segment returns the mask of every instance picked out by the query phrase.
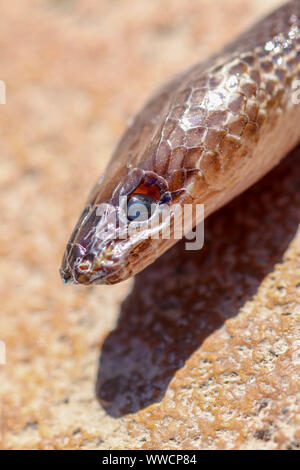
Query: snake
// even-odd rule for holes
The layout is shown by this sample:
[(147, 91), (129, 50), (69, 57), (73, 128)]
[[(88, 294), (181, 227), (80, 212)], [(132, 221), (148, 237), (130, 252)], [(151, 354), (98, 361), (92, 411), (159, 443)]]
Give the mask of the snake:
[[(96, 182), (67, 244), (60, 269), (61, 278), (65, 284), (115, 284), (133, 276), (153, 262), (178, 241), (179, 212), (189, 205), (189, 225), (193, 229), (207, 217), (244, 191), (260, 179), (286, 156), (300, 141), (299, 121), (300, 117), (300, 0), (291, 0), (259, 21), (216, 53), (172, 78), (155, 93), (129, 124), (118, 144), (104, 173)], [(202, 216), (198, 218), (196, 208), (199, 204), (204, 207)], [(167, 224), (169, 228), (168, 236), (161, 236)]]

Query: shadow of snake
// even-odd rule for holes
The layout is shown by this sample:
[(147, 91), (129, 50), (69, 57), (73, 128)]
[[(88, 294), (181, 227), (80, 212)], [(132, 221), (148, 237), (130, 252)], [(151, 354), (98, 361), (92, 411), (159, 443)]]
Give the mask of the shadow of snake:
[(185, 362), (201, 345), (206, 338), (223, 325), (226, 320), (238, 314), (240, 309), (256, 292), (261, 282), (267, 274), (273, 271), (275, 264), (280, 262), (297, 229), (300, 218), (300, 145), (275, 169), (254, 186), (205, 221), (205, 241), (203, 249), (198, 251), (185, 251), (185, 240), (180, 241), (153, 264), (136, 276), (132, 291), (123, 303), (116, 328), (107, 336), (101, 351), (96, 387), (96, 396), (109, 415), (116, 417), (135, 412), (162, 399), (169, 384), (177, 370), (184, 367)]

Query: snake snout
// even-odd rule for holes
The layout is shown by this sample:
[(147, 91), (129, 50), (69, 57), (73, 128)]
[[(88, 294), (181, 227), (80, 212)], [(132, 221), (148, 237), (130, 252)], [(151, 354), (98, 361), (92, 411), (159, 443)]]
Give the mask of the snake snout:
[(72, 274), (70, 270), (71, 269), (65, 268), (61, 268), (60, 271), (61, 278), (64, 284), (67, 285), (72, 284), (74, 283)]

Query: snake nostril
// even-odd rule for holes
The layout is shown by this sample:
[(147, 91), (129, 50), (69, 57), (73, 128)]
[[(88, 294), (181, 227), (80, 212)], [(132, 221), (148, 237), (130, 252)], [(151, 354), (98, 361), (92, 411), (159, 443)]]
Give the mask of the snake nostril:
[(73, 282), (73, 278), (71, 272), (69, 270), (65, 270), (61, 269), (60, 272), (62, 281), (67, 285), (68, 284), (72, 284)]

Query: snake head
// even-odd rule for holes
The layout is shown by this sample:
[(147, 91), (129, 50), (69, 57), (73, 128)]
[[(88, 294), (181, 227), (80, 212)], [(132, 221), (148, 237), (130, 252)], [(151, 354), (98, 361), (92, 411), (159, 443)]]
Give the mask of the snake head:
[[(166, 182), (151, 171), (136, 171), (130, 173), (108, 196), (105, 188), (100, 188), (101, 184), (96, 187), (77, 223), (66, 249), (60, 271), (63, 281), (67, 284), (112, 284), (122, 281), (135, 274), (153, 261), (161, 251), (165, 251), (167, 244), (172, 242), (169, 228), (172, 226), (173, 214), (171, 203), (174, 197), (168, 190)], [(166, 238), (161, 240), (161, 235), (164, 230), (168, 230)]]

